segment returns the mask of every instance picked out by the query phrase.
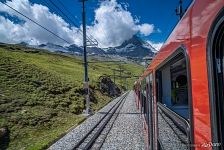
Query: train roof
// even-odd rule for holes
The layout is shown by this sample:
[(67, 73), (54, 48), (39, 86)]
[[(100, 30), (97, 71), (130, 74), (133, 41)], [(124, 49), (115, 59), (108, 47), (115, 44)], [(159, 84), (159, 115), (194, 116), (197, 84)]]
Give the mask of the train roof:
[(157, 54), (153, 59), (151, 63), (141, 76), (139, 78), (138, 82), (142, 80), (144, 78), (151, 72), (157, 68), (159, 64), (160, 64), (175, 51), (182, 45), (188, 44), (190, 40), (189, 23), (189, 17), (192, 6), (195, 1), (193, 1), (182, 18), (175, 27), (164, 44), (163, 45), (160, 50)]

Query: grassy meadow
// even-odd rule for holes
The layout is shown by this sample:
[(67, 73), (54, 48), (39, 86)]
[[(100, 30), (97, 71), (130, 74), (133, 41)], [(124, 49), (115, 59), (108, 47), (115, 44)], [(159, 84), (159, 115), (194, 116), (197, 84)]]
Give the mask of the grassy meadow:
[[(44, 149), (55, 140), (63, 135), (72, 128), (83, 122), (85, 118), (81, 114), (84, 108), (85, 103), (83, 95), (83, 67), (81, 58), (74, 56), (58, 54), (42, 50), (40, 50), (13, 45), (0, 45), (0, 127), (8, 127), (10, 131), (10, 142), (7, 146), (9, 150), (30, 149), (28, 150)], [(98, 110), (111, 101), (112, 97), (102, 94), (98, 88), (97, 82), (99, 77), (104, 74), (111, 75), (114, 73), (111, 69), (119, 68), (117, 64), (111, 63), (97, 63), (95, 64), (89, 64), (89, 69), (90, 85), (92, 92), (91, 105), (94, 110)], [(140, 75), (144, 68), (135, 64), (122, 64), (121, 68), (126, 70), (135, 75)], [(127, 80), (130, 88), (131, 88), (135, 79), (132, 78)], [(117, 80), (120, 86), (123, 81)]]

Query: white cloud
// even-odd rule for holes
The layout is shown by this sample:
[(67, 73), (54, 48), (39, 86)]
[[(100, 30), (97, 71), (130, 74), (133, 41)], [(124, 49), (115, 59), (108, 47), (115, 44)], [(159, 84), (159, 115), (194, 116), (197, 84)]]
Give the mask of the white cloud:
[(158, 42), (158, 43), (151, 41), (147, 41), (150, 45), (158, 51), (159, 51), (161, 47), (162, 47), (164, 43), (162, 42)]
[[(125, 5), (123, 6), (115, 0), (108, 0), (101, 2), (100, 6), (95, 11), (95, 16), (93, 24), (87, 27), (88, 31), (99, 41), (101, 47), (108, 47), (117, 46), (126, 40), (132, 37), (134, 34), (139, 33), (146, 36), (151, 34), (154, 30), (154, 25), (145, 23), (140, 25), (140, 21), (137, 17), (135, 20), (131, 13), (127, 10), (129, 6)], [(20, 19), (25, 21), (22, 23), (16, 23), (3, 16), (0, 16), (0, 41), (10, 43), (27, 42), (31, 44), (39, 44), (49, 42), (63, 45), (67, 44), (65, 42), (52, 35), (32, 22), (17, 13), (6, 6), (0, 2), (0, 11), (5, 12), (12, 16), (16, 16)], [(68, 23), (59, 16), (49, 11), (48, 7), (38, 4), (33, 4), (27, 0), (14, 0), (10, 1), (5, 2), (20, 12), (28, 16), (45, 27), (49, 29), (61, 37), (62, 37), (71, 43), (74, 43), (78, 45), (82, 45), (82, 36), (78, 32), (78, 28), (74, 27), (70, 27)]]
[(147, 36), (151, 34), (154, 30), (154, 25), (147, 24), (143, 24), (138, 26), (139, 27), (139, 31), (144, 35)]
[(134, 19), (131, 13), (127, 10), (127, 5), (123, 8), (121, 4), (117, 3), (117, 1), (116, 0), (112, 0), (110, 1), (108, 0), (101, 3), (99, 8), (95, 10), (95, 20), (93, 26), (89, 26), (88, 28), (90, 32), (100, 43), (102, 47), (110, 47), (117, 46), (121, 44), (126, 40), (131, 38), (132, 36), (138, 32), (139, 32), (144, 35), (148, 35), (152, 33), (154, 29), (154, 25), (150, 24), (137, 24), (139, 23), (139, 19)]
[[(14, 43), (23, 42), (21, 41), (27, 42), (31, 44), (37, 44), (49, 42), (53, 43), (62, 44), (62, 45), (66, 44), (65, 42), (49, 33), (32, 22), (24, 17), (20, 15), (5, 5), (1, 3), (0, 4), (0, 11), (5, 12), (12, 16), (16, 16), (20, 19), (25, 21), (24, 22), (19, 24), (14, 22), (2, 16), (0, 16), (0, 38), (1, 42)], [(69, 29), (69, 24), (67, 23), (60, 17), (55, 14), (51, 13), (48, 8), (42, 5), (30, 3), (28, 0), (13, 0), (11, 1), (6, 1), (6, 5), (7, 4), (20, 12), (25, 15), (28, 16), (45, 27), (49, 29), (61, 37), (62, 37), (66, 40), (71, 43), (75, 43), (79, 45), (81, 45), (82, 42), (81, 37), (77, 32), (77, 28), (73, 27)]]

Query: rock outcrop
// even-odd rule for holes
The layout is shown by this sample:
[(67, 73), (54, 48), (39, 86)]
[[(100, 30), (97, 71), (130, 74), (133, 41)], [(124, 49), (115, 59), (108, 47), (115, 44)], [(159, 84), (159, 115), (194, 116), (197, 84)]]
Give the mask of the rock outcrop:
[(115, 83), (114, 85), (114, 83), (111, 79), (110, 77), (103, 75), (105, 76), (100, 76), (99, 79), (99, 87), (101, 92), (106, 94), (112, 97), (115, 97), (120, 95), (122, 91), (121, 90)]
[(8, 128), (6, 127), (2, 127), (4, 128), (0, 128), (0, 150), (6, 150), (9, 144), (10, 140), (10, 132)]

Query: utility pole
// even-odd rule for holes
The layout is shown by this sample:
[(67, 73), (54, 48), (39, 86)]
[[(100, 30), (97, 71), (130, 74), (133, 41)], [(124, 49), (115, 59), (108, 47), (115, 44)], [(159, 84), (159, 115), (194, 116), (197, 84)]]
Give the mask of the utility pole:
[[(144, 59), (143, 57), (144, 63), (144, 65), (145, 69), (146, 69), (153, 59), (153, 57), (145, 57)], [(147, 62), (148, 62), (148, 63), (147, 64)]]
[(114, 80), (114, 84), (116, 84), (115, 81), (115, 70), (113, 70)]
[(183, 1), (181, 0), (179, 0), (179, 7), (175, 9), (176, 15), (180, 17), (178, 18), (181, 19), (182, 18), (184, 13), (183, 10)]
[(91, 115), (90, 106), (90, 102), (89, 89), (89, 85), (88, 70), (87, 54), (87, 49), (86, 34), (86, 18), (85, 5), (85, 1), (88, 1), (86, 0), (80, 0), (78, 1), (82, 2), (82, 14), (83, 30), (83, 46), (84, 52), (83, 50), (84, 60), (84, 88), (85, 92), (86, 106), (85, 114), (89, 115), (90, 113)]
[(127, 78), (125, 78), (125, 79), (126, 91), (128, 89), (127, 80)]
[[(116, 77), (120, 78), (119, 77), (121, 77), (121, 75), (121, 73), (125, 70), (120, 69), (122, 68), (120, 66), (119, 69), (110, 69), (113, 70), (113, 76), (114, 80), (113, 78), (115, 85), (116, 83)], [(120, 76), (115, 74), (117, 73), (115, 72), (118, 72), (120, 75)], [(120, 83), (121, 82), (121, 78), (120, 79)]]
[(125, 70), (121, 70), (121, 63), (119, 66), (120, 78), (120, 83), (123, 87), (122, 82), (121, 73)]

